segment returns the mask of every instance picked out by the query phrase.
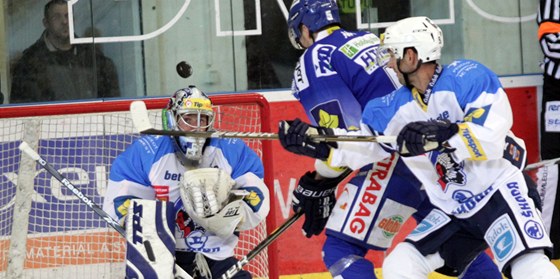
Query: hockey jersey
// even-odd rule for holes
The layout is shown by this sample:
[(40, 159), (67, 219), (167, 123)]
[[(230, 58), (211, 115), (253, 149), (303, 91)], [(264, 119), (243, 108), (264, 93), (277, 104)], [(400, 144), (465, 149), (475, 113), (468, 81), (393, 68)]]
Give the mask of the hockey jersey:
[[(192, 221), (187, 214), (183, 206), (180, 196), (180, 180), (187, 169), (176, 158), (173, 139), (167, 136), (146, 136), (137, 140), (115, 159), (111, 168), (108, 186), (103, 206), (104, 210), (116, 219), (120, 219), (126, 212), (125, 201), (131, 198), (154, 199), (173, 202), (175, 211), (175, 223), (176, 251), (199, 252), (212, 259), (221, 260), (234, 255), (234, 248), (238, 242), (238, 234), (236, 233), (226, 238), (221, 238), (206, 230)], [(266, 218), (269, 211), (269, 192), (263, 181), (264, 169), (261, 161), (257, 154), (252, 150), (240, 139), (223, 139), (211, 138), (204, 151), (199, 168), (210, 167), (219, 168), (229, 173), (236, 183), (233, 189), (244, 189), (251, 194), (244, 198), (243, 208), (245, 218), (237, 229), (244, 230), (253, 228)]]
[[(354, 130), (359, 129), (362, 112), (369, 100), (388, 94), (400, 86), (398, 79), (394, 71), (385, 67), (386, 61), (382, 61), (378, 52), (380, 40), (376, 35), (366, 32), (351, 32), (335, 27), (318, 32), (314, 44), (307, 49), (300, 58), (294, 72), (292, 91), (295, 97), (299, 100), (312, 123), (324, 127)], [(420, 184), (396, 155), (365, 166), (344, 186), (326, 226), (326, 234), (371, 249), (381, 250), (389, 248), (396, 233), (410, 215), (414, 212), (425, 196), (420, 190)], [(329, 169), (320, 167), (324, 164), (319, 162), (316, 166), (319, 173), (328, 177)]]
[[(512, 112), (507, 96), (495, 74), (478, 62), (467, 60), (458, 60), (444, 67), (429, 96), (422, 97), (414, 90), (404, 87), (386, 96), (370, 101), (364, 110), (362, 128), (360, 132), (347, 132), (337, 128), (336, 134), (379, 134), (396, 136), (407, 123), (433, 119), (448, 120), (459, 125), (459, 132), (448, 140), (449, 145), (457, 150), (451, 153), (430, 152), (420, 156), (402, 158), (424, 185), (432, 203), (446, 212), (460, 218), (466, 218), (476, 213), (499, 187), (506, 187), (508, 180), (518, 169), (502, 157), (505, 137), (512, 126)], [(339, 148), (334, 150), (331, 160), (333, 165), (343, 165), (355, 168), (360, 167), (372, 161), (378, 161), (389, 156), (396, 146), (367, 143), (357, 143), (339, 142)]]
[(356, 130), (359, 126), (362, 110), (369, 100), (388, 94), (400, 86), (396, 74), (390, 69), (385, 68), (383, 61), (379, 61), (380, 56), (377, 52), (380, 41), (376, 35), (366, 32), (351, 32), (335, 27), (319, 32), (314, 44), (304, 52), (297, 63), (293, 79), (292, 88), (293, 94), (303, 106), (309, 119), (316, 125), (332, 128), (344, 128), (350, 130)]

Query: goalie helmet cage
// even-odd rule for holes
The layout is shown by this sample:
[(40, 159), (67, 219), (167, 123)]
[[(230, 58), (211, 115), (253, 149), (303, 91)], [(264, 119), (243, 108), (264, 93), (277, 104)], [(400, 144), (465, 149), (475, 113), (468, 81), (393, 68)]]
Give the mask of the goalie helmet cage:
[[(123, 238), (69, 191), (31, 159), (21, 153), (18, 148), (22, 140), (26, 142), (95, 203), (102, 204), (111, 163), (132, 141), (140, 136), (134, 128), (129, 111), (130, 100), (118, 100), (57, 104), (25, 105), (0, 108), (0, 166), (1, 170), (0, 183), (0, 278), (34, 278), (38, 279), (63, 278), (124, 278), (125, 242)], [(215, 124), (216, 129), (226, 131), (271, 132), (269, 104), (262, 95), (254, 93), (210, 96), (214, 104), (216, 113)], [(265, 170), (265, 181), (270, 191), (271, 210), (266, 222), (247, 232), (242, 232), (235, 253), (238, 258), (243, 257), (276, 228), (273, 178), (272, 141), (250, 139), (245, 142), (262, 157)], [(253, 259), (246, 267), (256, 278), (279, 278), (275, 242)], [(161, 128), (161, 109), (167, 104), (168, 98), (145, 98), (148, 111), (154, 127)]]

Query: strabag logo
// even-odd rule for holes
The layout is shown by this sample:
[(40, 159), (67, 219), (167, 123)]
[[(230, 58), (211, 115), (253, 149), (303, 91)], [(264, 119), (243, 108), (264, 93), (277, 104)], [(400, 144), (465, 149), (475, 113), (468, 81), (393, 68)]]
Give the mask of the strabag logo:
[(503, 215), (494, 222), (487, 231), (484, 237), (486, 241), (489, 245), (494, 255), (498, 261), (502, 261), (510, 255), (514, 248), (516, 243), (516, 239), (514, 233), (513, 226), (510, 219), (508, 215)]

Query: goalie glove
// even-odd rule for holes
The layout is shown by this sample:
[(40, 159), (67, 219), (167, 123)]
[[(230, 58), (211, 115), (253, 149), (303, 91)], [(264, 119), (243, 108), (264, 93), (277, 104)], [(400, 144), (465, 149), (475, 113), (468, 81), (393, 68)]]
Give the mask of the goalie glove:
[(326, 160), (329, 156), (331, 149), (337, 147), (336, 143), (317, 142), (311, 139), (308, 135), (333, 135), (334, 133), (332, 129), (314, 126), (312, 126), (298, 119), (291, 121), (280, 121), (279, 126), (279, 139), (282, 145), (286, 150), (298, 155), (302, 155), (322, 160)]
[(206, 230), (222, 238), (226, 238), (232, 235), (238, 226), (244, 219), (244, 211), (242, 207), (244, 202), (242, 198), (249, 194), (247, 191), (241, 190), (234, 190), (230, 193), (230, 197), (227, 204), (218, 212), (214, 215), (207, 217), (198, 215), (194, 210), (190, 203), (185, 204), (185, 209), (193, 221), (204, 228)]
[(345, 174), (335, 178), (327, 178), (319, 180), (315, 180), (316, 172), (308, 172), (301, 177), (297, 187), (293, 192), (292, 207), (295, 212), (303, 211), (305, 216), (304, 224), (302, 228), (306, 237), (309, 238), (313, 235), (319, 235), (325, 227), (336, 201), (336, 192), (337, 186), (346, 176)]
[(447, 120), (431, 120), (429, 121), (420, 121), (408, 123), (400, 132), (397, 138), (397, 142), (399, 153), (404, 156), (416, 156), (435, 150), (440, 150), (444, 152), (452, 152), (456, 150), (445, 145), (446, 141), (458, 132), (458, 125)]
[(216, 168), (201, 168), (199, 169), (186, 171), (180, 184), (180, 188), (181, 198), (185, 207), (189, 206), (197, 216), (208, 217), (218, 213), (228, 202), (228, 198), (230, 191), (236, 182), (223, 170)]

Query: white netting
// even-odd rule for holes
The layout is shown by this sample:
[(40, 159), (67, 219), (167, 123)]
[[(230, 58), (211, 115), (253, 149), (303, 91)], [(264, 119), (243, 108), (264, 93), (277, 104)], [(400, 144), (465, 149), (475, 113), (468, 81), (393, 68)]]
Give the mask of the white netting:
[[(23, 278), (81, 278), (124, 278), (124, 262), (125, 243), (119, 234), (115, 232), (91, 210), (47, 172), (33, 163), (24, 168), (24, 160), (17, 146), (25, 139), (49, 163), (96, 203), (101, 206), (112, 160), (140, 135), (135, 133), (128, 111), (120, 112), (92, 113), (32, 117), (0, 118), (0, 166), (2, 173), (0, 180), (0, 278), (11, 278), (11, 274), (18, 274), (18, 265), (9, 259), (23, 259)], [(261, 132), (260, 106), (256, 104), (222, 104), (217, 107), (216, 128), (220, 130)], [(266, 223), (248, 233), (242, 233), (236, 255), (241, 256), (245, 255), (266, 236)], [(256, 278), (268, 278), (268, 258), (265, 250), (247, 266)], [(161, 127), (160, 110), (150, 110), (150, 116), (156, 127)], [(262, 143), (257, 140), (251, 140), (247, 143), (262, 157)], [(31, 185), (28, 192), (16, 190), (18, 183)], [(88, 110), (88, 104), (84, 104), (84, 111)], [(27, 218), (13, 218), (22, 215)]]

